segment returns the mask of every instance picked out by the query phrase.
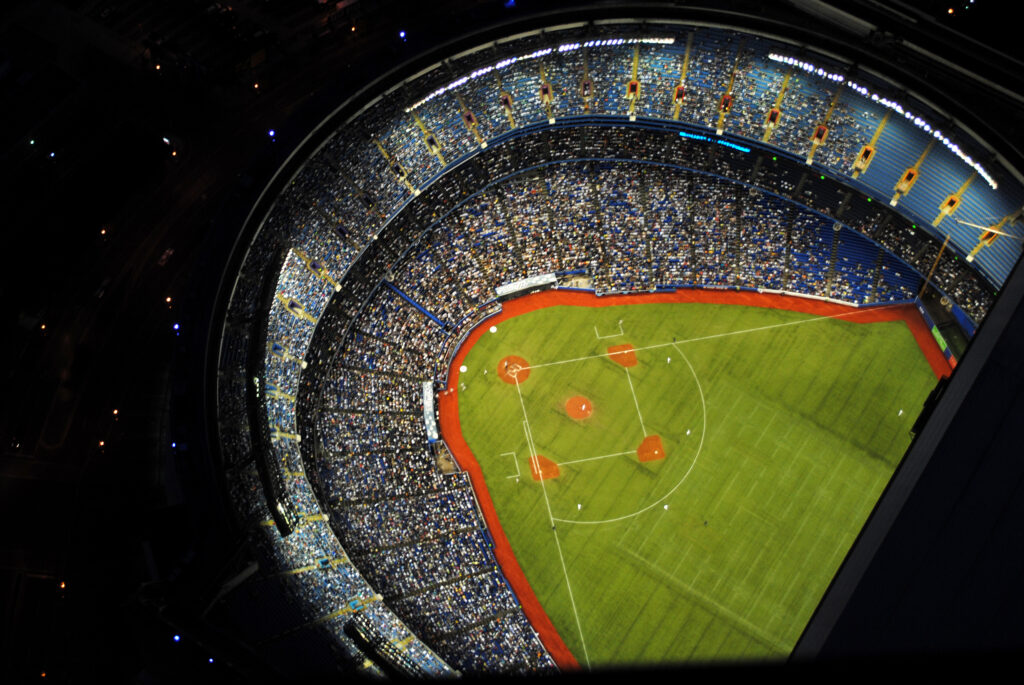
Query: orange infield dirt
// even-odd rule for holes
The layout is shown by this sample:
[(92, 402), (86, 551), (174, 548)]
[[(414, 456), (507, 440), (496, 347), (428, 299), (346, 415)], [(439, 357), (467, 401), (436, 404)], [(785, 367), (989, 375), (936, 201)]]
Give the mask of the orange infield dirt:
[[(556, 289), (531, 294), (504, 303), (502, 311), (480, 322), (467, 337), (451, 362), (448, 373), (448, 388), (458, 388), (458, 369), (473, 346), (491, 326), (534, 310), (560, 305), (597, 307), (655, 303), (694, 303), (727, 304), (781, 309), (863, 323), (903, 320), (910, 330), (937, 378), (950, 374), (952, 369), (914, 305), (906, 304), (860, 308), (790, 295), (722, 290), (683, 289), (672, 292), (628, 295), (595, 296), (592, 292)], [(459, 419), (457, 390), (439, 396), (438, 409), (441, 434), (461, 467), (468, 473), (487, 525), (494, 542), (496, 558), (542, 642), (562, 670), (579, 670), (579, 664), (554, 627), (517, 562), (508, 539), (501, 526), (480, 467), (462, 435)]]
[(664, 459), (666, 455), (663, 446), (660, 436), (656, 435), (650, 435), (643, 440), (637, 450), (638, 458), (640, 462), (646, 462)]
[(530, 371), (528, 362), (521, 357), (513, 355), (504, 357), (499, 363), (497, 370), (498, 376), (507, 383), (512, 384), (522, 383), (529, 377)]
[(594, 407), (588, 398), (581, 396), (575, 396), (568, 399), (565, 405), (567, 414), (572, 418), (578, 420), (585, 419), (591, 416)]
[(633, 346), (629, 344), (622, 344), (608, 347), (607, 352), (611, 360), (625, 367), (634, 367), (637, 363), (635, 352)]
[(549, 480), (556, 478), (560, 475), (560, 470), (557, 464), (551, 460), (541, 455), (537, 455), (530, 459), (530, 463), (531, 473), (533, 480), (538, 481), (542, 479)]

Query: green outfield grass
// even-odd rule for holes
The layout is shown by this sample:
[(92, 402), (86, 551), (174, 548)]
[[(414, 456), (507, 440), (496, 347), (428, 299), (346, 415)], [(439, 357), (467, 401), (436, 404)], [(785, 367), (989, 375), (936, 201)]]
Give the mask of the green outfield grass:
[[(910, 442), (909, 429), (936, 380), (904, 322), (862, 324), (779, 310), (711, 304), (649, 304), (598, 308), (557, 306), (503, 321), (495, 334), (485, 334), (466, 357), (458, 408), (463, 434), (483, 472), (503, 528), (528, 581), (564, 640), (583, 667), (782, 657), (788, 655)], [(526, 421), (537, 452), (560, 464), (560, 477), (540, 483), (530, 478)], [(519, 388), (497, 378), (498, 361), (511, 353), (525, 358), (533, 368)], [(667, 458), (640, 464), (634, 452), (646, 433), (661, 435)], [(602, 355), (609, 346), (625, 343), (637, 348), (638, 365), (628, 370)], [(592, 400), (593, 416), (580, 422), (566, 417), (564, 401), (577, 393)]]

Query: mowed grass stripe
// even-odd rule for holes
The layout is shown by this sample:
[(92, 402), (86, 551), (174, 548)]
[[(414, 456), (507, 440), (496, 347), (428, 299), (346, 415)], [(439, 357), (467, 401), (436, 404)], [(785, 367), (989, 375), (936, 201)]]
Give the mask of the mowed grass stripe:
[[(467, 356), (459, 407), (463, 433), (482, 468), (503, 527), (527, 577), (560, 634), (579, 659), (583, 655), (563, 576), (569, 576), (591, 663), (595, 666), (785, 656), (794, 644), (909, 442), (908, 429), (935, 379), (904, 323), (856, 324), (836, 318), (642, 350), (630, 374), (647, 432), (662, 435), (668, 459), (641, 464), (629, 455), (562, 466), (562, 476), (544, 483), (555, 518), (597, 520), (627, 516), (615, 522), (585, 525), (557, 522), (567, 572), (562, 572), (540, 488), (529, 476), (529, 460), (515, 388), (496, 378), (497, 362), (512, 353), (532, 363), (597, 355), (613, 344), (631, 343), (635, 348), (804, 320), (807, 314), (739, 306), (692, 304), (653, 304), (603, 308), (551, 307), (503, 322), (495, 335), (484, 335)], [(521, 388), (538, 452), (559, 462), (635, 449), (643, 435), (623, 368), (603, 357), (533, 369)], [(594, 399), (594, 415), (580, 423), (566, 417), (562, 404), (573, 393)], [(705, 436), (698, 385), (679, 353), (684, 353), (698, 375), (708, 416)], [(614, 330), (622, 319), (624, 336), (597, 341), (592, 330)], [(506, 478), (515, 471), (507, 452), (516, 452), (521, 478)], [(660, 505), (641, 510), (678, 486)], [(703, 437), (704, 449), (694, 465), (692, 460)]]

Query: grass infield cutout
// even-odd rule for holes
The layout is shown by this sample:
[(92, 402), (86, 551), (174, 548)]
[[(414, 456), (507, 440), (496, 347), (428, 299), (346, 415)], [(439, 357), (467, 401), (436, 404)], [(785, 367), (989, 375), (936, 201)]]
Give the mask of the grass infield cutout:
[(589, 399), (583, 396), (573, 396), (566, 401), (565, 408), (569, 417), (578, 420), (586, 419), (591, 416), (593, 409), (593, 404)]
[(607, 354), (611, 360), (625, 367), (632, 367), (637, 365), (637, 360), (633, 346), (629, 344), (623, 344), (612, 346), (607, 348)]

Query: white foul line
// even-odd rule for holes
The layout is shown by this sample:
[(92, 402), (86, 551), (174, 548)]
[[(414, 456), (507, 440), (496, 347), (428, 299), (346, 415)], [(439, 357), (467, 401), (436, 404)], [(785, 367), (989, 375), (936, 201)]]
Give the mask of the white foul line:
[(596, 460), (604, 459), (614, 457), (634, 454), (635, 450), (597, 456), (562, 462), (559, 462), (559, 466), (564, 465), (573, 464)]
[[(705, 336), (635, 348), (634, 351), (663, 348), (675, 345), (696, 342), (782, 327), (853, 316), (866, 310), (855, 310), (833, 315), (821, 316), (742, 330)], [(609, 356), (602, 353), (570, 359), (544, 363), (527, 365), (522, 368), (525, 370), (570, 363)], [(884, 305), (877, 307), (873, 307), (872, 311), (898, 307), (903, 305)]]
[(590, 667), (589, 656), (573, 594), (557, 531), (552, 513), (544, 479), (533, 440), (532, 435), (532, 430), (529, 426), (528, 419), (517, 376), (515, 376), (517, 393), (524, 418), (524, 430), (527, 436), (528, 448), (531, 454), (531, 459), (541, 484), (546, 507), (565, 581), (580, 638), (588, 668)]
[(624, 367), (629, 385), (638, 414), (642, 430), (645, 438), (648, 436), (640, 410), (636, 395), (628, 368)]

